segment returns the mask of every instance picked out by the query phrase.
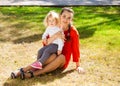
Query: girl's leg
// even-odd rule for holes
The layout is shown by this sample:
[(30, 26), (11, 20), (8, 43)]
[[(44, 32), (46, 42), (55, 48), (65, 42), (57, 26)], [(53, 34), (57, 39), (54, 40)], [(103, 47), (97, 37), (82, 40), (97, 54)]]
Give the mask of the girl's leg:
[(45, 46), (38, 51), (37, 61), (33, 62), (31, 65), (35, 70), (40, 69), (44, 68), (43, 67), (43, 65), (48, 58), (49, 58), (51, 54), (55, 53), (56, 50), (57, 52), (57, 48), (58, 46), (54, 44), (50, 44), (50, 45)]
[(44, 64), (47, 59), (52, 55), (50, 54), (57, 53), (58, 45), (56, 44), (51, 44), (49, 45), (48, 45), (42, 54), (41, 58), (38, 60), (40, 63)]
[(38, 50), (37, 59), (37, 60), (40, 59), (44, 51), (47, 47), (48, 46), (46, 46), (42, 47), (42, 48)]

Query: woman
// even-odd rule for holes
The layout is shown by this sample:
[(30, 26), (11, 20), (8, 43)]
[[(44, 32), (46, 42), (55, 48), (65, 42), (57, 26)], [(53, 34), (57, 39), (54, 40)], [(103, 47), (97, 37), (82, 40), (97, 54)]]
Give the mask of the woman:
[[(65, 37), (64, 48), (63, 46), (62, 54), (56, 57), (56, 54), (51, 55), (49, 59), (48, 59), (44, 65), (46, 65), (42, 68), (44, 69), (33, 71), (33, 72), (29, 70), (32, 70), (30, 65), (26, 66), (28, 67), (22, 68), (21, 67), (20, 71), (18, 71), (15, 75), (16, 76), (11, 78), (15, 78), (19, 76), (20, 76), (22, 80), (23, 79), (28, 78), (36, 76), (49, 72), (56, 70), (58, 68), (62, 69), (62, 70), (66, 69), (70, 61), (71, 55), (72, 53), (73, 61), (74, 62), (76, 62), (76, 70), (80, 73), (84, 73), (84, 69), (80, 67), (80, 63), (79, 62), (80, 58), (79, 43), (79, 35), (76, 29), (73, 25), (71, 25), (74, 13), (72, 9), (68, 8), (63, 8), (60, 13), (60, 27), (63, 29)], [(63, 36), (59, 33), (56, 34), (50, 38), (48, 38), (48, 44), (52, 43), (53, 40), (57, 38), (63, 38)], [(10, 74), (14, 76), (14, 74), (13, 72)], [(30, 72), (27, 72), (28, 71)]]

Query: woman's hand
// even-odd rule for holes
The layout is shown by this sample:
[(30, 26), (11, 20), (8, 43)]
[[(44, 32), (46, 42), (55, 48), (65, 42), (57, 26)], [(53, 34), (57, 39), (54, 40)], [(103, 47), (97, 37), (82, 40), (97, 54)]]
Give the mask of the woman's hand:
[(55, 39), (59, 38), (63, 40), (64, 42), (65, 38), (64, 34), (60, 31), (54, 34), (54, 35), (49, 38), (48, 37), (47, 44), (48, 44), (52, 43)]
[(79, 72), (78, 73), (84, 74), (85, 72), (85, 70), (81, 67), (79, 66), (75, 69)]
[(77, 63), (76, 61), (76, 69), (78, 72), (79, 73), (84, 74), (85, 72), (85, 70), (81, 67), (80, 66), (79, 60)]
[(65, 35), (60, 31), (55, 34), (56, 38), (61, 38), (59, 39), (65, 40)]

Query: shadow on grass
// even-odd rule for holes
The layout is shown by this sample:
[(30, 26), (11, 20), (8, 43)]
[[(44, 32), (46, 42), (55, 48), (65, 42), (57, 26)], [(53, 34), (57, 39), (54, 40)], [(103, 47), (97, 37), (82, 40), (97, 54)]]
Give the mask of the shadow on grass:
[[(30, 36), (19, 38), (18, 39), (11, 41), (16, 44), (19, 43), (29, 43), (41, 40), (42, 34), (35, 34)], [(81, 39), (91, 37), (94, 33), (96, 30), (95, 28), (89, 29), (91, 28), (82, 27), (82, 29), (79, 29), (78, 27), (78, 32), (80, 33), (80, 37)]]
[(13, 40), (13, 43), (16, 43), (14, 44), (19, 43), (25, 43), (23, 42), (28, 43), (33, 42), (41, 40), (42, 34), (35, 34), (33, 35), (21, 38), (19, 38), (15, 40)]
[[(88, 38), (89, 37), (93, 36), (94, 32), (95, 34), (96, 29), (95, 28), (89, 29), (86, 28), (85, 30), (85, 28), (81, 29), (78, 28), (78, 31), (80, 35), (80, 39)], [(84, 29), (84, 30), (83, 31), (83, 29)]]
[[(42, 7), (44, 8), (34, 7), (36, 8), (32, 7), (12, 7), (15, 9), (11, 9), (11, 10), (7, 8), (5, 9), (1, 8), (4, 10), (0, 11), (7, 17), (4, 17), (0, 18), (1, 20), (2, 18), (2, 22), (6, 22), (7, 20), (8, 24), (10, 22), (16, 21), (17, 23), (11, 25), (11, 24), (7, 27), (2, 28), (2, 30), (0, 30), (2, 32), (4, 28), (12, 28), (13, 30), (9, 33), (7, 33), (11, 35), (10, 36), (6, 38), (4, 38), (4, 34), (0, 39), (1, 42), (12, 41), (14, 43), (20, 43), (24, 42), (28, 43), (40, 40), (41, 38), (41, 34), (37, 34), (25, 37), (18, 38), (23, 34), (19, 32), (21, 31), (19, 30), (23, 29), (27, 30), (25, 29), (35, 28), (35, 27), (34, 23), (32, 26), (30, 22), (37, 22), (36, 24), (40, 23), (40, 26), (45, 15), (49, 10), (53, 9), (57, 10), (59, 8), (48, 8)], [(109, 7), (84, 7), (84, 6), (80, 8), (76, 7), (72, 9), (74, 9), (76, 14), (75, 15), (77, 19), (76, 20), (77, 24), (80, 24), (77, 22), (79, 18), (80, 19), (82, 23), (82, 19), (83, 20), (89, 21), (89, 19), (94, 19), (96, 20), (96, 18), (105, 18), (105, 20), (95, 24), (94, 23), (85, 25), (87, 24), (79, 25), (82, 27), (77, 27), (78, 31), (80, 35), (81, 40), (82, 39), (90, 37), (94, 35), (95, 31), (99, 29), (98, 27), (101, 26), (100, 30), (101, 29), (106, 29), (107, 26), (107, 29), (109, 25), (110, 28), (112, 28), (116, 25), (117, 27), (120, 23), (119, 20), (119, 16), (120, 8), (118, 7), (114, 8), (107, 6)], [(17, 39), (13, 40), (12, 37), (15, 37), (13, 36), (18, 37)], [(41, 25), (40, 28), (42, 30), (44, 30), (44, 27), (43, 29)], [(114, 13), (115, 10), (118, 13)], [(113, 11), (113, 14), (110, 14), (112, 13)], [(15, 29), (15, 30), (13, 29), (14, 27)], [(13, 0), (16, 1), (18, 0)], [(21, 20), (23, 21), (18, 21)], [(92, 20), (90, 21), (93, 22)], [(106, 27), (102, 27), (105, 26), (106, 26)], [(110, 11), (111, 13), (109, 13)]]
[(15, 44), (24, 43), (28, 43), (35, 42), (41, 40), (42, 34), (36, 34), (29, 36), (20, 38), (13, 40), (10, 39), (12, 38), (5, 38), (7, 39), (1, 38), (0, 37), (0, 42), (6, 42), (11, 41)]
[[(86, 25), (84, 25), (80, 27), (77, 28), (80, 35), (81, 40), (82, 39), (87, 38), (93, 36), (96, 30), (103, 30), (104, 28), (104, 30), (108, 29), (108, 26), (110, 26), (109, 29), (113, 28), (115, 26), (119, 26), (120, 24), (120, 22), (118, 18), (119, 18), (118, 15), (120, 14), (98, 14), (94, 16), (95, 18), (100, 17), (108, 19), (107, 20), (97, 23), (89, 25), (84, 26)], [(102, 26), (104, 26), (102, 25), (106, 26), (103, 28), (97, 28)], [(116, 28), (116, 29), (120, 29), (120, 28)]]
[(59, 71), (54, 71), (54, 72), (42, 75), (40, 77), (36, 77), (29, 79), (22, 80), (18, 79), (7, 79), (5, 83), (4, 82), (3, 86), (32, 86), (38, 83), (42, 84), (46, 85), (45, 84), (53, 81), (57, 79), (60, 79), (64, 77), (68, 74), (69, 74), (75, 70), (73, 69), (66, 71), (62, 73), (58, 72)]

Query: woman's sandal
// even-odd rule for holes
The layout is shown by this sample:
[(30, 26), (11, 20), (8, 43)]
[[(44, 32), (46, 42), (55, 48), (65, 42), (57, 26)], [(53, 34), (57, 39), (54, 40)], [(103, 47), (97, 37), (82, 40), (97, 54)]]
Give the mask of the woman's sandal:
[(11, 79), (15, 79), (16, 77), (16, 76), (14, 72), (12, 72), (11, 75)]
[[(23, 68), (21, 68), (20, 71), (21, 74), (20, 77), (23, 81), (25, 78), (25, 74), (23, 70)], [(34, 75), (32, 71), (27, 72), (30, 73), (30, 78), (34, 77)]]
[(20, 68), (20, 79), (24, 80), (25, 78), (25, 76), (23, 68)]
[(35, 77), (34, 76), (33, 72), (31, 71), (27, 72), (30, 73), (31, 76), (29, 77), (31, 78)]

